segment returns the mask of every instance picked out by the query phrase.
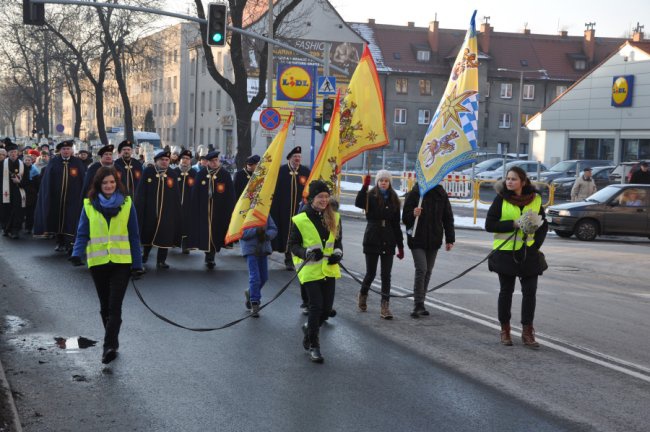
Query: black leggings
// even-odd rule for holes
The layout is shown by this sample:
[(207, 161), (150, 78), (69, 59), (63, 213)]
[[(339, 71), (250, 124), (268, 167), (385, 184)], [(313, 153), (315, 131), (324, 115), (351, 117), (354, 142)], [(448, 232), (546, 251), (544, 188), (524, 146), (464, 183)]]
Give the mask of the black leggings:
[(108, 264), (90, 267), (90, 271), (96, 288), (100, 303), (100, 315), (105, 329), (104, 348), (119, 348), (119, 343), (118, 338), (121, 325), (122, 304), (130, 277), (131, 264), (120, 264), (108, 263)]
[(309, 300), (308, 307), (308, 326), (309, 336), (312, 341), (317, 340), (319, 332), (319, 328), (329, 315), (332, 309), (335, 293), (335, 278), (328, 277), (320, 280), (307, 282), (303, 284)]
[[(536, 295), (538, 275), (520, 278), (522, 291), (521, 322), (522, 325), (533, 325), (536, 303)], [(499, 274), (500, 290), (498, 298), (498, 319), (501, 324), (510, 324), (511, 314), (512, 297), (513, 295), (517, 276)]]
[(366, 264), (366, 273), (361, 288), (361, 294), (367, 295), (369, 291), (370, 287), (376, 276), (378, 262), (381, 257), (381, 284), (382, 300), (386, 301), (390, 301), (391, 275), (393, 260), (393, 255), (385, 254), (365, 254)]

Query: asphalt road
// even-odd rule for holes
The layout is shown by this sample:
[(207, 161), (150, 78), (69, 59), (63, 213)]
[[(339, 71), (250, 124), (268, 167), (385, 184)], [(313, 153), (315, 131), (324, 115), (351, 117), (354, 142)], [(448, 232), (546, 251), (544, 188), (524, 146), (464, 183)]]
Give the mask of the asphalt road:
[[(499, 345), (496, 318), (497, 279), (484, 265), (428, 297), (432, 316), (415, 321), (409, 317), (411, 301), (393, 299), (393, 322), (379, 320), (379, 298), (371, 295), (368, 313), (356, 312), (355, 301), (358, 286), (347, 276), (338, 283), (335, 306), (340, 313), (322, 329), (323, 365), (310, 364), (301, 346), (299, 295), (296, 283), (257, 319), (249, 319), (223, 332), (195, 333), (171, 327), (148, 312), (130, 289), (125, 300), (119, 359), (106, 368), (100, 362), (102, 335), (95, 292), (87, 270), (70, 267), (47, 241), (26, 240), (19, 243), (0, 238), (3, 294), (0, 304), (3, 326), (1, 359), (15, 396), (24, 431), (170, 431), (224, 431), (455, 430), (552, 431), (563, 430), (644, 431), (650, 419), (650, 340), (646, 335), (650, 297), (645, 270), (650, 244), (649, 240), (607, 239), (587, 243), (550, 237), (544, 247), (551, 269), (540, 281), (536, 326), (542, 347), (538, 352), (525, 349), (517, 339), (514, 348)], [(248, 284), (245, 262), (235, 250), (222, 253), (213, 272), (204, 271), (200, 254), (171, 254), (169, 271), (152, 270), (137, 283), (150, 306), (172, 319), (190, 327), (212, 327), (243, 316), (243, 291)], [(489, 253), (490, 237), (484, 232), (459, 230), (453, 252), (440, 252), (432, 283), (450, 278)], [(344, 219), (344, 264), (354, 272), (363, 273), (361, 246), (364, 221)], [(405, 259), (394, 266), (394, 293), (407, 293), (412, 284), (413, 267), (409, 251)], [(267, 300), (293, 275), (280, 267), (281, 257), (274, 254), (270, 282), (263, 291)], [(92, 348), (69, 348), (78, 335), (100, 342)], [(54, 337), (68, 338), (66, 350), (56, 345)], [(520, 310), (515, 299), (513, 325)]]

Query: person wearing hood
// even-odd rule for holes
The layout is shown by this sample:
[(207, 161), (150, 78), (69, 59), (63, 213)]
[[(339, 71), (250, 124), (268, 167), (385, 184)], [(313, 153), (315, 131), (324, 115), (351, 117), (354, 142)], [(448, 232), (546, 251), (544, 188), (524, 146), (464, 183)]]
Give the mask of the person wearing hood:
[(137, 277), (143, 273), (142, 267), (139, 232), (135, 207), (131, 199), (126, 193), (114, 167), (100, 167), (92, 181), (88, 195), (84, 200), (78, 227), (76, 240), (69, 260), (76, 266), (82, 265), (82, 259), (84, 255), (95, 285), (100, 304), (100, 315), (105, 332), (103, 346), (102, 363), (107, 364), (116, 359), (119, 346), (119, 334), (122, 322), (122, 304), (131, 274)]
[[(500, 285), (498, 300), (498, 318), (501, 325), (501, 343), (509, 347), (513, 344), (510, 332), (511, 308), (516, 279), (519, 278), (522, 290), (521, 323), (523, 327), (522, 340), (525, 346), (533, 348), (540, 347), (534, 336), (533, 320), (535, 312), (538, 277), (544, 270), (539, 251), (546, 237), (548, 229), (541, 197), (530, 181), (525, 171), (518, 167), (512, 167), (506, 174), (505, 181), (497, 182), (495, 186), (497, 195), (489, 209), (485, 222), (485, 231), (494, 233), (493, 251), (488, 260), (489, 270), (498, 274)], [(522, 227), (523, 215), (529, 213), (526, 217), (530, 219), (529, 215), (539, 215), (540, 224), (532, 233), (530, 227)]]
[(341, 277), (339, 264), (343, 256), (342, 245), (342, 232), (339, 213), (330, 205), (330, 190), (325, 182), (317, 180), (309, 183), (308, 204), (301, 212), (292, 217), (288, 246), (293, 256), (293, 262), (300, 282), (304, 287), (308, 296), (308, 321), (303, 326), (303, 348), (309, 352), (310, 360), (316, 363), (322, 363), (324, 359), (320, 351), (319, 330), (322, 324), (330, 317), (335, 295), (335, 281)]
[(388, 170), (379, 170), (376, 175), (376, 186), (369, 191), (370, 175), (365, 176), (363, 185), (356, 198), (355, 206), (366, 211), (367, 224), (363, 240), (363, 250), (366, 261), (366, 273), (358, 297), (358, 309), (364, 313), (367, 309), (367, 300), (369, 289), (376, 276), (378, 262), (381, 260), (381, 289), (382, 295), (380, 313), (380, 317), (388, 320), (393, 318), (389, 306), (393, 257), (397, 248), (397, 256), (400, 260), (404, 258), (404, 251), (403, 236), (400, 224), (400, 211), (401, 203), (391, 184), (392, 176)]

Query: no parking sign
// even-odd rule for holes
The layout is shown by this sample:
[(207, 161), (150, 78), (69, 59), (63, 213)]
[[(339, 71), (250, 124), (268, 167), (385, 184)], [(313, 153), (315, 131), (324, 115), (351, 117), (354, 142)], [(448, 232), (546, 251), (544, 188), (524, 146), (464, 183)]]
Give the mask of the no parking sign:
[(281, 120), (281, 116), (278, 110), (271, 108), (265, 108), (260, 114), (259, 122), (262, 127), (267, 130), (273, 130), (277, 128), (280, 124)]

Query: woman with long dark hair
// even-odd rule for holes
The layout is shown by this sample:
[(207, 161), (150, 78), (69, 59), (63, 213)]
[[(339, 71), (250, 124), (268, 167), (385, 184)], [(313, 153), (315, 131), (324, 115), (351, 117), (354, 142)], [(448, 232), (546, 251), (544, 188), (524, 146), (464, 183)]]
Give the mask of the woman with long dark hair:
[(70, 261), (75, 265), (82, 265), (81, 257), (85, 254), (88, 266), (96, 288), (100, 303), (100, 313), (105, 332), (103, 348), (102, 363), (109, 363), (116, 358), (119, 345), (118, 337), (122, 321), (122, 304), (131, 274), (142, 274), (142, 263), (139, 232), (135, 207), (131, 199), (126, 193), (123, 185), (119, 180), (115, 167), (100, 167), (97, 172), (84, 202), (77, 231), (77, 235)]
[(485, 224), (486, 231), (494, 233), (493, 249), (498, 249), (491, 256), (488, 262), (490, 271), (496, 272), (499, 276), (500, 288), (498, 300), (498, 316), (501, 326), (501, 344), (508, 346), (512, 345), (510, 321), (512, 300), (516, 279), (519, 278), (522, 290), (521, 323), (523, 327), (522, 338), (524, 345), (533, 348), (540, 347), (534, 336), (533, 323), (536, 305), (536, 296), (538, 277), (544, 270), (539, 250), (545, 239), (548, 229), (541, 197), (528, 178), (526, 172), (518, 167), (513, 167), (507, 173), (504, 181), (495, 184), (497, 195), (488, 212)]
[(366, 261), (366, 273), (358, 297), (358, 309), (364, 313), (367, 309), (367, 300), (369, 289), (376, 276), (378, 262), (381, 260), (381, 289), (382, 295), (380, 313), (380, 317), (388, 320), (393, 318), (389, 308), (392, 265), (396, 247), (398, 251), (397, 257), (402, 260), (404, 256), (403, 236), (400, 225), (400, 210), (401, 204), (398, 197), (391, 184), (392, 176), (388, 170), (379, 170), (376, 175), (376, 186), (368, 191), (371, 176), (365, 176), (362, 188), (356, 197), (355, 206), (366, 211), (367, 224), (363, 240), (363, 250)]

